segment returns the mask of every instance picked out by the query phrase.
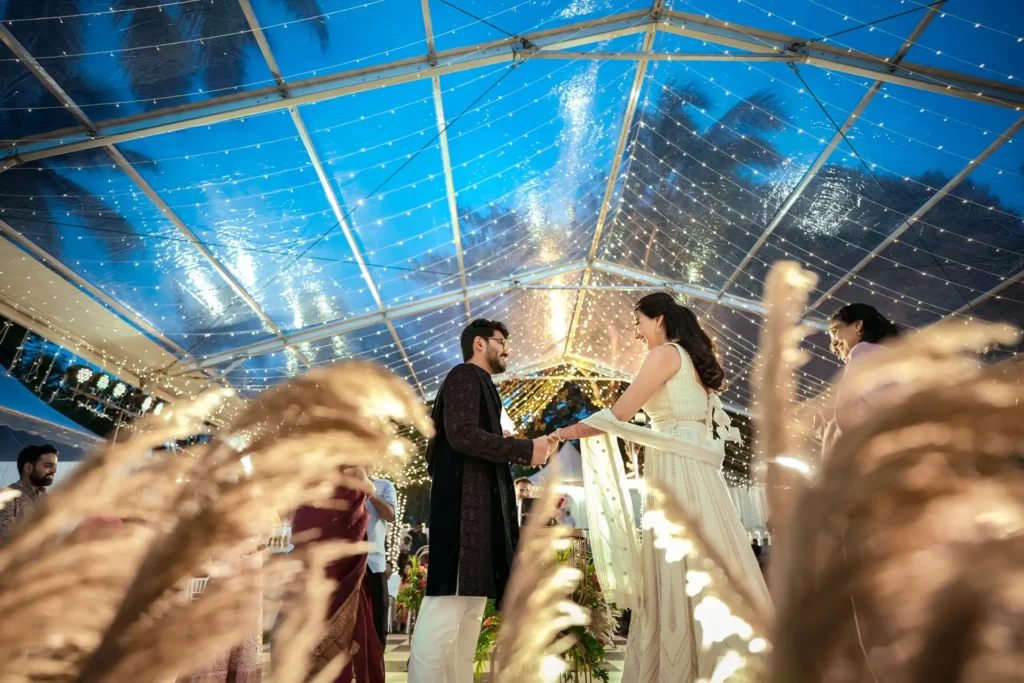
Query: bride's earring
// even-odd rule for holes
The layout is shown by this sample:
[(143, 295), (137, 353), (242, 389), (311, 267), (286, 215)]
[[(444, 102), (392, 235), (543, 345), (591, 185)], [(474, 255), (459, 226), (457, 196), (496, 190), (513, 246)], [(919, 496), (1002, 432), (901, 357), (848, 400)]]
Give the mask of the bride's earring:
[(660, 332), (661, 331), (661, 327), (660, 324), (656, 326), (656, 332)]

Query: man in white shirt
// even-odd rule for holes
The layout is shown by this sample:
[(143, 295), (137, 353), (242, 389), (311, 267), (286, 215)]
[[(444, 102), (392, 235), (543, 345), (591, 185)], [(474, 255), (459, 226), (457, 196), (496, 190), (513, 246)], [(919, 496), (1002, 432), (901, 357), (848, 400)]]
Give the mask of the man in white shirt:
[(566, 506), (561, 509), (561, 517), (560, 524), (565, 527), (575, 529), (576, 527), (576, 522), (574, 518), (571, 514), (570, 508)]
[(529, 512), (532, 504), (532, 483), (530, 479), (526, 477), (520, 477), (514, 481), (518, 520), (520, 521), (520, 527), (525, 527), (527, 522), (526, 516)]
[(387, 586), (389, 601), (389, 633), (396, 622), (395, 615), (396, 602), (400, 591), (401, 581), (401, 577), (399, 573), (394, 571), (393, 564), (389, 561), (386, 568)]
[(366, 578), (370, 589), (374, 626), (383, 652), (386, 646), (388, 611), (389, 604), (386, 571), (386, 549), (387, 523), (395, 521), (397, 501), (394, 485), (390, 481), (379, 479), (372, 479), (376, 492), (368, 497), (366, 504), (370, 519), (367, 531), (367, 539), (371, 547), (368, 554)]

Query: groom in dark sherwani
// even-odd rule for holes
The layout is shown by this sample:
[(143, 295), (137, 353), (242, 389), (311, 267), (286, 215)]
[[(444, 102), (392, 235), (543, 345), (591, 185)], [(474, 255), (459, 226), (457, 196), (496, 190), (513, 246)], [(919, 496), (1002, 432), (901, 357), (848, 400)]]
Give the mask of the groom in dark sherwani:
[(511, 465), (540, 466), (546, 462), (551, 442), (545, 437), (530, 440), (504, 436), (501, 424), (502, 402), (491, 376), (506, 372), (509, 330), (502, 322), (475, 319), (461, 334), (461, 349), (465, 362), (450, 370), (437, 394), (432, 413), (436, 434), (427, 447), (427, 469), (432, 478), (429, 518), (429, 557), (426, 591), (413, 635), (408, 683), (469, 683), (473, 677), (473, 662), (486, 599), (502, 600), (520, 534)]

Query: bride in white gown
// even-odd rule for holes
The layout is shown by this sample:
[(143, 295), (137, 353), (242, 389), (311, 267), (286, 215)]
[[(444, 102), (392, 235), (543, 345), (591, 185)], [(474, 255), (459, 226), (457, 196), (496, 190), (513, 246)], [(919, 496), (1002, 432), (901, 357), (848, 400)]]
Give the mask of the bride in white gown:
[[(651, 530), (645, 530), (638, 549), (624, 472), (615, 437), (646, 446), (644, 480), (676, 498), (691, 517), (699, 522), (704, 537), (725, 561), (734, 577), (748, 584), (749, 593), (766, 607), (771, 604), (766, 585), (721, 473), (725, 443), (719, 436), (732, 432), (717, 393), (724, 389), (724, 371), (716, 356), (714, 344), (691, 311), (663, 292), (642, 297), (633, 312), (635, 334), (649, 349), (637, 376), (613, 407), (554, 434), (560, 441), (583, 439), (584, 473), (591, 541), (598, 578), (609, 600), (632, 611), (623, 683), (687, 682), (710, 678), (723, 649), (702, 649), (702, 629), (694, 617), (694, 601), (686, 594), (687, 559), (667, 564), (664, 551), (656, 548)], [(627, 422), (642, 408), (650, 418), (652, 429), (641, 428)]]

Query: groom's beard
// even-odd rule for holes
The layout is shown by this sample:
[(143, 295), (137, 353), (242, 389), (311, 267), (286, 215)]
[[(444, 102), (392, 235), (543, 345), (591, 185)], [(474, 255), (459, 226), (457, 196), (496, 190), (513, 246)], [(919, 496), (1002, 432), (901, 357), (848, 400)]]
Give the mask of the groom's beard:
[(488, 356), (488, 361), (491, 370), (491, 374), (500, 374), (505, 372), (507, 367), (507, 354), (502, 351), (494, 351)]

